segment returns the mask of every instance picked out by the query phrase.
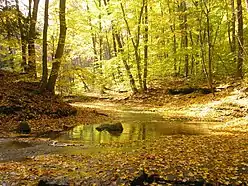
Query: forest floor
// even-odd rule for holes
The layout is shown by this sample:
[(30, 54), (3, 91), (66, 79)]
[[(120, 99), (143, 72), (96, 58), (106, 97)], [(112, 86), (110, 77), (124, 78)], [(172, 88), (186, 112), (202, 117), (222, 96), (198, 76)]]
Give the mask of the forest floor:
[[(156, 174), (165, 181), (181, 185), (189, 185), (198, 180), (203, 180), (214, 185), (248, 185), (248, 98), (246, 94), (246, 89), (239, 85), (230, 87), (226, 86), (221, 92), (216, 92), (215, 98), (212, 94), (203, 94), (196, 92), (184, 95), (168, 95), (168, 89), (158, 88), (151, 90), (146, 94), (138, 94), (134, 96), (123, 94), (114, 95), (106, 94), (96, 98), (89, 98), (81, 97), (77, 100), (73, 99), (68, 101), (90, 102), (115, 103), (117, 107), (121, 105), (160, 113), (166, 118), (185, 118), (198, 121), (221, 121), (222, 125), (212, 129), (218, 133), (209, 135), (185, 135), (163, 136), (158, 139), (102, 144), (96, 145), (94, 150), (89, 149), (85, 146), (60, 147), (64, 152), (46, 153), (40, 153), (29, 156), (21, 161), (4, 161), (0, 163), (0, 185), (36, 185), (42, 178), (51, 184), (64, 185), (130, 185), (131, 181), (138, 175), (140, 170), (144, 169), (149, 175)], [(38, 84), (21, 81), (19, 75), (0, 72), (0, 83), (2, 87), (0, 91), (0, 132), (1, 137), (17, 137), (16, 129), (19, 121), (25, 120), (29, 122), (32, 130), (28, 137), (32, 140), (37, 140), (41, 138), (33, 138), (52, 131), (59, 132), (69, 129), (74, 126), (80, 124), (100, 123), (115, 115), (113, 111), (100, 110), (92, 108), (75, 108), (63, 102), (61, 98), (48, 95), (41, 95), (37, 93)], [(31, 148), (31, 152), (37, 150)], [(159, 185), (155, 183), (150, 185)]]
[(18, 136), (17, 130), (18, 126), (21, 121), (27, 121), (31, 128), (31, 133), (26, 136), (40, 136), (45, 135), (50, 132), (57, 133), (67, 130), (73, 127), (82, 123), (86, 124), (93, 123), (98, 123), (103, 121), (107, 119), (106, 115), (99, 113), (94, 109), (89, 109), (85, 108), (83, 109), (77, 108), (77, 109), (66, 103), (59, 96), (55, 96), (48, 93), (42, 94), (39, 93), (39, 82), (28, 82), (27, 79), (28, 79), (25, 75), (21, 75), (17, 73), (11, 73), (3, 71), (0, 71), (0, 83), (1, 87), (0, 92), (0, 137), (14, 136)]

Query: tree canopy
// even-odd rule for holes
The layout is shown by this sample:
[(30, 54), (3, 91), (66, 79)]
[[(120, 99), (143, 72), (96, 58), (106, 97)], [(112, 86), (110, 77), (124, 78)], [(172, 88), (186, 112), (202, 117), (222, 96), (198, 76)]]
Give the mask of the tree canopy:
[[(246, 47), (247, 33), (246, 28), (247, 18), (245, 1), (237, 0), (216, 1), (212, 0), (174, 0), (162, 1), (140, 0), (136, 1), (122, 0), (68, 0), (65, 4), (66, 9), (64, 13), (59, 5), (62, 1), (54, 0), (46, 7), (48, 16), (44, 16), (45, 1), (37, 1), (24, 2), (6, 0), (1, 2), (0, 15), (1, 60), (0, 64), (1, 68), (10, 68), (16, 71), (22, 70), (37, 78), (50, 83), (49, 90), (54, 91), (56, 81), (57, 85), (55, 90), (63, 94), (77, 93), (83, 91), (97, 91), (104, 92), (105, 88), (120, 91), (145, 92), (152, 84), (163, 82), (169, 77), (178, 77), (183, 78), (193, 84), (200, 84), (205, 83), (209, 88), (213, 89), (215, 82), (225, 79), (243, 79), (246, 74)], [(48, 82), (48, 75), (44, 74), (45, 67), (51, 75)], [(64, 52), (58, 58), (58, 51), (63, 48)], [(51, 78), (57, 76), (51, 84)], [(43, 50), (46, 45), (48, 50)], [(58, 61), (59, 65), (54, 69)], [(47, 28), (45, 23), (47, 20)]]

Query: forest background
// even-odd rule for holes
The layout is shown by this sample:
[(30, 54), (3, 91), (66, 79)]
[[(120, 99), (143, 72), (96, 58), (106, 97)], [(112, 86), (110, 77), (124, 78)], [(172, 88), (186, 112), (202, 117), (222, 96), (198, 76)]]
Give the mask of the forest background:
[(170, 78), (184, 78), (189, 86), (206, 86), (213, 90), (217, 82), (222, 82), (244, 78), (248, 67), (245, 62), (247, 57), (246, 52), (247, 45), (245, 41), (248, 36), (247, 27), (247, 14), (243, 14), (245, 6), (245, 1), (237, 0), (165, 0), (144, 0), (132, 1), (124, 0), (120, 1), (114, 0), (65, 0), (41, 1), (37, 0), (23, 1), (2, 0), (0, 8), (0, 41), (1, 54), (0, 67), (8, 70), (22, 72), (28, 74), (28, 79), (37, 78), (41, 80), (41, 91), (47, 90), (54, 93), (56, 84), (56, 91), (62, 95), (75, 94), (90, 91), (97, 91), (102, 93), (107, 89), (121, 92), (130, 90), (134, 93), (147, 91), (148, 87), (159, 86), (164, 83)]

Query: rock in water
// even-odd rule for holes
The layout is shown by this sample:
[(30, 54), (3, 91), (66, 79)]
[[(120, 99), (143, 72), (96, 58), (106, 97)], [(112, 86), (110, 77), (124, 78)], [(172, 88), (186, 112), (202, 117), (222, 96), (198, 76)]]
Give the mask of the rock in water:
[(121, 132), (123, 131), (123, 127), (121, 123), (119, 121), (118, 123), (110, 124), (103, 124), (97, 127), (96, 126), (96, 130), (101, 131), (105, 130), (109, 132)]
[(23, 134), (29, 134), (31, 131), (31, 129), (28, 123), (29, 122), (23, 121), (21, 121), (18, 126), (17, 128), (17, 132)]

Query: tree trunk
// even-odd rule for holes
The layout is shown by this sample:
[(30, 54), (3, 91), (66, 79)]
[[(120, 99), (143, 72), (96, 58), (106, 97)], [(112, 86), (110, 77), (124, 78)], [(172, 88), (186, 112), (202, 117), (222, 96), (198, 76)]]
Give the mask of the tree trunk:
[[(135, 84), (135, 81), (133, 77), (129, 66), (126, 59), (123, 57), (122, 56), (122, 60), (126, 70), (127, 74), (129, 78), (130, 86), (132, 90), (132, 91), (134, 94), (138, 92), (137, 88)], [(120, 36), (118, 35), (120, 34), (115, 34), (117, 43), (119, 48), (119, 52), (122, 53), (124, 52), (123, 49), (124, 51)]]
[(56, 81), (58, 76), (60, 66), (62, 57), (64, 52), (65, 41), (66, 35), (66, 25), (65, 14), (65, 10), (66, 0), (60, 0), (60, 4), (59, 6), (60, 10), (59, 12), (60, 28), (60, 32), (58, 44), (55, 56), (55, 60), (52, 65), (52, 69), (51, 72), (47, 85), (47, 90), (53, 93), (54, 93)]
[[(98, 60), (97, 54), (98, 56), (97, 52), (96, 43), (96, 37), (94, 33), (93, 32), (93, 27), (91, 22), (91, 18), (92, 17), (88, 16), (88, 21), (91, 31), (91, 36), (92, 44), (94, 55), (94, 62)], [(89, 14), (90, 12), (89, 5), (87, 3), (87, 10)], [(94, 68), (95, 70), (95, 66), (94, 64)]]
[(137, 72), (139, 84), (141, 91), (143, 88), (142, 78), (141, 71), (141, 61), (139, 53), (139, 49), (140, 37), (140, 28), (141, 20), (143, 12), (144, 6), (144, 2), (143, 0), (143, 4), (141, 8), (139, 16), (137, 25), (138, 25), (136, 37), (136, 42), (133, 37), (128, 23), (126, 16), (124, 8), (122, 3), (120, 3), (123, 16), (123, 18), (125, 22), (128, 32), (129, 35), (131, 39), (134, 50), (136, 62), (137, 68)]
[(208, 78), (209, 86), (214, 96), (213, 85), (213, 81), (212, 64), (212, 41), (210, 27), (210, 5), (209, 5), (206, 11), (207, 27), (207, 34), (208, 50)]
[(43, 37), (43, 48), (42, 65), (43, 69), (42, 73), (41, 88), (40, 87), (41, 91), (42, 93), (45, 89), (47, 84), (48, 75), (47, 62), (47, 37), (48, 21), (48, 12), (49, 0), (45, 0), (45, 4), (44, 19)]
[(147, 0), (143, 0), (145, 1), (144, 12), (145, 20), (144, 22), (145, 26), (144, 43), (145, 44), (144, 47), (144, 66), (143, 83), (143, 90), (146, 91), (147, 91), (147, 81), (148, 65), (148, 2)]
[[(101, 60), (99, 61), (103, 60), (103, 43), (102, 28), (102, 16), (101, 14), (102, 4), (101, 0), (99, 0), (99, 7), (100, 11), (99, 16), (99, 60)], [(102, 71), (102, 67), (101, 62), (100, 63), (100, 71)]]
[(242, 8), (242, 4), (241, 0), (237, 0), (237, 9), (238, 25), (238, 52), (237, 59), (238, 57), (237, 62), (237, 68), (236, 77), (242, 79), (243, 77), (243, 69), (242, 71), (243, 65), (243, 54), (244, 52), (243, 47), (244, 43), (243, 34), (243, 21)]
[(39, 0), (34, 0), (33, 10), (32, 15), (30, 20), (30, 24), (28, 40), (28, 72), (31, 77), (36, 77), (36, 63), (35, 46), (36, 28), (37, 17), (38, 9)]
[(181, 44), (185, 53), (184, 58), (184, 73), (185, 77), (188, 77), (189, 71), (189, 59), (187, 51), (188, 43), (188, 35), (187, 31), (188, 27), (187, 20), (187, 15), (186, 13), (187, 9), (186, 2), (183, 0), (180, 5), (180, 10), (182, 14), (180, 17), (180, 19), (182, 22), (180, 26), (181, 28), (181, 34), (182, 32), (181, 37)]
[(27, 63), (26, 59), (27, 61), (26, 51), (27, 45), (24, 32), (22, 20), (21, 22), (21, 13), (19, 9), (19, 1), (17, 0), (15, 0), (16, 4), (16, 9), (18, 13), (18, 25), (20, 30), (21, 40), (21, 44), (22, 58), (21, 67), (24, 72), (25, 70), (25, 66), (27, 65), (26, 61)]
[[(231, 44), (232, 42), (231, 53), (232, 51), (235, 55), (236, 49), (236, 32), (235, 30), (236, 26), (236, 22), (235, 24), (236, 20), (235, 9), (234, 0), (231, 0), (232, 14), (232, 30), (231, 28), (232, 32), (232, 40)], [(236, 62), (236, 57), (235, 60)]]
[(117, 49), (115, 37), (113, 25), (112, 28), (112, 33), (113, 47), (114, 57), (117, 57)]

